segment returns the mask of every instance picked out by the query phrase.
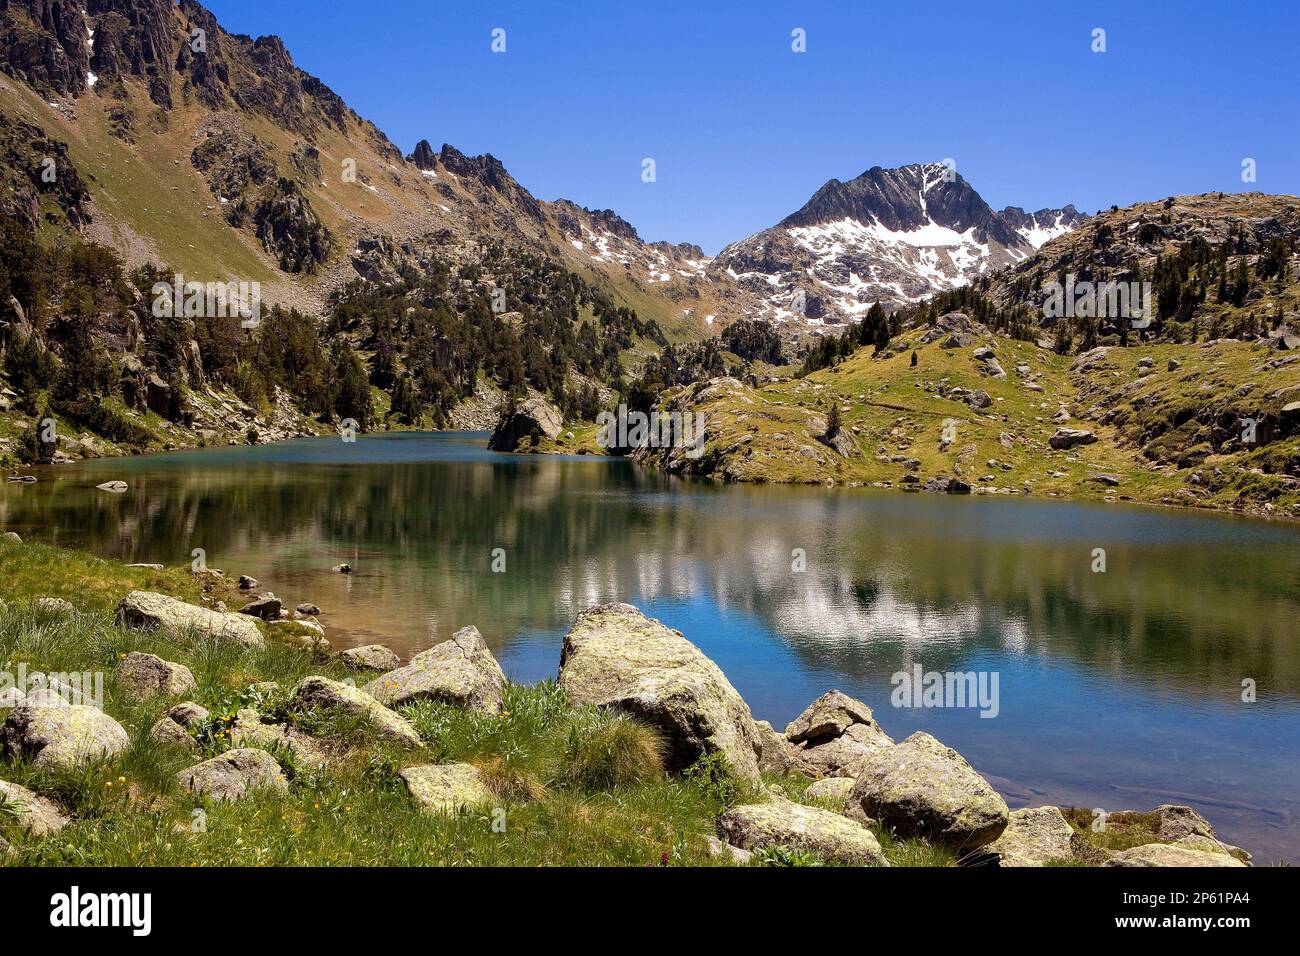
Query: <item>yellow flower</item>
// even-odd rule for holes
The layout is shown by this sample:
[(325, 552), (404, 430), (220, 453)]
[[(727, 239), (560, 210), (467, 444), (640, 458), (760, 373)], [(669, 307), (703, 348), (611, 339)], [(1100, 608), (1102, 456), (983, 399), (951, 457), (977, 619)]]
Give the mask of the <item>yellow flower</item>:
[(118, 781), (119, 783), (124, 784), (127, 782), (125, 777), (123, 776), (119, 776)]

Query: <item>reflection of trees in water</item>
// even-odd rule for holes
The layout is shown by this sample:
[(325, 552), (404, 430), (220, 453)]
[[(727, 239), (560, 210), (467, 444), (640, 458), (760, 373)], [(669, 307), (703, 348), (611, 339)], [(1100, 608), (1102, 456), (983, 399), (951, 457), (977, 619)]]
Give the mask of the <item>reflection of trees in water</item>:
[[(1148, 544), (1139, 535), (1108, 544), (1104, 522), (1095, 530), (1077, 527), (1078, 512), (1061, 513), (1062, 528), (1036, 527), (1055, 514), (1027, 504), (785, 488), (740, 488), (666, 478), (625, 463), (579, 463), (521, 458), (490, 462), (347, 465), (282, 463), (135, 472), (130, 494), (120, 496), (48, 482), (0, 498), (0, 514), (40, 528), (42, 538), (80, 542), (127, 561), (188, 562), (191, 549), (202, 546), (217, 567), (226, 553), (270, 553), (291, 539), (328, 553), (376, 554), (403, 564), (403, 574), (368, 580), (371, 592), (411, 605), (412, 591), (456, 621), (483, 607), (509, 610), (514, 628), (563, 627), (588, 604), (617, 600), (683, 600), (702, 592), (721, 607), (760, 618), (809, 665), (869, 678), (917, 663), (941, 671), (988, 650), (1062, 655), (1137, 682), (1170, 679), (1220, 695), (1234, 693), (1244, 676), (1285, 694), (1300, 693), (1300, 648), (1296, 647), (1300, 544), (1278, 532), (1260, 543), (1231, 538), (1245, 526), (1225, 524), (1223, 544)], [(1188, 516), (1134, 511), (1132, 520), (1170, 529)], [(491, 549), (506, 550), (509, 574), (488, 574)], [(1090, 572), (1091, 548), (1107, 546), (1108, 573)], [(805, 549), (807, 573), (791, 571), (793, 548)]]

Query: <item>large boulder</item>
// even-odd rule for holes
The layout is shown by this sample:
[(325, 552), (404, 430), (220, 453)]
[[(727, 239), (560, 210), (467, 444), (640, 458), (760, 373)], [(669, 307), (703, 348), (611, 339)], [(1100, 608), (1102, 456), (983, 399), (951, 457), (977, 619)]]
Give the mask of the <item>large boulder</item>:
[(52, 706), (36, 706), (27, 703), (11, 711), (0, 731), (0, 743), (8, 756), (15, 759), (27, 759), (38, 768), (67, 768), (86, 761), (108, 758), (126, 750), (130, 741), (125, 729), (115, 720), (97, 708), (80, 705)]
[(133, 591), (120, 601), (116, 611), (119, 622), (128, 626), (175, 631), (194, 630), (248, 647), (258, 647), (264, 644), (263, 636), (252, 618), (245, 615), (218, 612), (186, 603), (155, 592)]
[(0, 800), (12, 813), (12, 820), (25, 831), (35, 836), (41, 836), (62, 830), (71, 820), (51, 801), (30, 790), (19, 785), (0, 780)]
[(116, 677), (120, 686), (136, 696), (148, 696), (158, 694), (175, 697), (184, 695), (197, 690), (197, 684), (191, 670), (184, 665), (169, 662), (151, 654), (134, 652), (127, 655), (118, 666)]
[(287, 782), (278, 763), (270, 753), (261, 749), (240, 748), (227, 751), (214, 758), (182, 771), (176, 776), (182, 788), (214, 800), (232, 802), (257, 789), (287, 790)]
[(726, 843), (751, 852), (770, 847), (779, 847), (810, 852), (828, 861), (850, 864), (888, 866), (875, 835), (862, 825), (831, 811), (796, 803), (776, 796), (765, 803), (735, 806), (717, 820), (717, 835)]
[(1073, 829), (1057, 807), (1045, 806), (1011, 811), (1006, 828), (998, 838), (987, 846), (988, 851), (999, 853), (1001, 867), (1042, 867), (1050, 861), (1070, 859), (1073, 855), (1072, 848)]
[(435, 813), (453, 813), (461, 808), (470, 808), (492, 804), (495, 800), (494, 794), (487, 786), (477, 768), (468, 764), (457, 764), (412, 766), (399, 771), (399, 776), (403, 779), (416, 803), (424, 810)]
[(980, 848), (1000, 836), (1008, 823), (1009, 809), (1000, 795), (973, 769), (961, 755), (924, 732), (917, 732), (892, 747), (880, 748), (869, 753), (855, 766), (857, 781), (846, 803), (850, 813), (879, 821), (903, 837), (916, 837), (943, 844), (961, 852)]
[(476, 712), (497, 713), (502, 709), (502, 698), (506, 683), (504, 674), (477, 628), (470, 626), (455, 632), (451, 639), (417, 655), (407, 665), (382, 675), (361, 688), (385, 706), (393, 707), (424, 698), (451, 704)]
[(1244, 863), (1227, 854), (1159, 843), (1142, 845), (1118, 852), (1105, 862), (1104, 866), (1133, 868), (1146, 867), (1246, 867)]
[(516, 408), (502, 417), (489, 441), (489, 450), (512, 452), (518, 449), (520, 445), (543, 439), (553, 440), (561, 433), (564, 418), (556, 407), (540, 397), (532, 397), (524, 401)]
[(680, 634), (626, 604), (609, 604), (584, 610), (564, 639), (558, 684), (573, 704), (605, 707), (624, 712), (659, 729), (667, 747), (665, 763), (669, 770), (681, 771), (705, 754), (722, 753), (736, 777), (756, 784), (759, 780), (758, 756), (762, 748), (750, 709), (716, 664)]
[(299, 710), (316, 710), (341, 713), (366, 720), (376, 735), (412, 748), (420, 746), (420, 738), (409, 721), (391, 710), (360, 689), (319, 676), (310, 676), (301, 681), (291, 692), (290, 705)]
[(853, 769), (855, 764), (873, 750), (892, 746), (894, 742), (874, 720), (872, 710), (867, 705), (836, 690), (831, 690), (821, 696), (785, 728), (785, 736), (795, 748), (796, 764), (805, 772), (822, 776), (854, 776)]
[(279, 621), (283, 609), (282, 602), (272, 593), (268, 592), (247, 603), (239, 609), (239, 613), (258, 618), (267, 621)]

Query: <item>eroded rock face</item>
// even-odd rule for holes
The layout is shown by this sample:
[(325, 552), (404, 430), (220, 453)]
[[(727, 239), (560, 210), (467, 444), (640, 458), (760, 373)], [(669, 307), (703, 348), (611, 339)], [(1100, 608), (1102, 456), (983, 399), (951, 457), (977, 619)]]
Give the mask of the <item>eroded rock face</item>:
[(980, 848), (1000, 836), (1008, 823), (1009, 811), (1001, 796), (956, 752), (926, 733), (918, 732), (892, 747), (879, 748), (866, 755), (856, 766), (857, 781), (847, 801), (849, 810), (879, 821), (904, 837), (917, 837), (944, 844), (960, 852)]
[(324, 711), (335, 711), (366, 719), (377, 735), (412, 748), (420, 746), (420, 738), (409, 722), (376, 700), (369, 694), (354, 687), (319, 676), (311, 676), (300, 682), (291, 693), (291, 706), (304, 710), (318, 709)]
[(797, 766), (806, 772), (822, 776), (854, 776), (852, 769), (855, 763), (875, 749), (892, 746), (893, 741), (874, 720), (872, 711), (867, 705), (836, 690), (831, 690), (816, 700), (800, 715), (786, 727), (785, 735), (794, 747)]
[(409, 664), (387, 673), (361, 688), (384, 705), (392, 707), (424, 698), (452, 704), (475, 712), (496, 713), (501, 710), (506, 678), (477, 628), (470, 626), (457, 631), (451, 639), (415, 656)]
[(258, 789), (286, 790), (288, 785), (278, 763), (269, 752), (259, 749), (240, 748), (231, 750), (179, 773), (177, 779), (183, 788), (214, 800), (233, 802)]
[(134, 694), (142, 696), (161, 694), (168, 696), (180, 696), (197, 690), (197, 684), (191, 671), (184, 665), (169, 662), (151, 654), (133, 652), (123, 659), (117, 670), (117, 680), (120, 686)]
[(486, 785), (478, 769), (468, 764), (459, 764), (414, 766), (403, 769), (399, 773), (418, 805), (426, 811), (436, 813), (453, 813), (462, 808), (491, 805), (495, 800), (494, 795)]
[(997, 839), (988, 845), (987, 849), (1000, 855), (1002, 867), (1042, 867), (1052, 860), (1064, 860), (1073, 857), (1071, 846), (1073, 830), (1057, 806), (1019, 809), (1010, 812), (1007, 827)]
[(53, 802), (30, 790), (19, 785), (0, 780), (0, 796), (9, 808), (14, 811), (13, 821), (27, 832), (35, 836), (40, 836), (60, 831), (71, 821)]
[(131, 627), (154, 628), (176, 631), (194, 630), (249, 647), (263, 646), (264, 639), (254, 620), (246, 615), (216, 612), (152, 592), (136, 591), (130, 593), (119, 602), (116, 613), (119, 622)]
[(622, 711), (659, 729), (667, 745), (666, 767), (680, 772), (706, 753), (723, 753), (737, 777), (755, 784), (759, 780), (758, 755), (762, 750), (750, 709), (719, 668), (683, 636), (625, 603), (593, 607), (581, 613), (564, 641), (558, 682), (573, 704), (605, 707)]
[(827, 861), (863, 865), (888, 866), (874, 833), (863, 826), (832, 811), (803, 805), (778, 797), (764, 803), (738, 806), (724, 813), (717, 821), (717, 835), (728, 844), (753, 852), (769, 847), (781, 847), (813, 853)]
[(488, 446), (491, 450), (510, 452), (517, 450), (521, 444), (531, 443), (535, 439), (555, 439), (562, 430), (563, 416), (556, 407), (540, 397), (533, 397), (524, 401), (512, 412), (504, 416), (493, 433)]
[(1110, 867), (1244, 867), (1244, 863), (1227, 854), (1158, 843), (1137, 846), (1114, 854), (1104, 865)]
[(362, 647), (345, 649), (339, 653), (340, 660), (351, 670), (370, 670), (391, 671), (401, 667), (401, 660), (392, 650), (385, 646), (376, 644)]
[(80, 705), (52, 706), (34, 706), (27, 703), (11, 712), (0, 730), (0, 740), (7, 755), (14, 759), (27, 758), (38, 768), (66, 768), (87, 761), (104, 759), (125, 751), (129, 745), (129, 738), (123, 726), (98, 708)]

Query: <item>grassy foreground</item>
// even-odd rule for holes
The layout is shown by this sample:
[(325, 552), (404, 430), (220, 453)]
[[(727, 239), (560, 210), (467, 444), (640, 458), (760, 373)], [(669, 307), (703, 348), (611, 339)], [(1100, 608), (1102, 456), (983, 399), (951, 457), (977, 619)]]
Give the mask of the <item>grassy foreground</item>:
[[(372, 737), (364, 726), (310, 714), (288, 715), (282, 710), (289, 687), (308, 674), (369, 679), (289, 645), (246, 650), (196, 635), (160, 634), (118, 627), (111, 616), (118, 596), (145, 586), (196, 601), (203, 587), (187, 571), (135, 569), (39, 544), (0, 542), (0, 579), (6, 583), (0, 617), (0, 671), (103, 671), (106, 709), (131, 735), (130, 749), (115, 758), (56, 773), (11, 760), (0, 764), (0, 779), (27, 787), (53, 800), (75, 819), (62, 832), (38, 838), (25, 834), (0, 803), (0, 835), (11, 844), (7, 865), (179, 866), (228, 865), (724, 865), (730, 861), (709, 856), (707, 842), (718, 814), (732, 804), (759, 799), (708, 759), (679, 779), (662, 773), (654, 731), (621, 716), (570, 706), (554, 683), (508, 687), (504, 714), (489, 717), (426, 701), (403, 710), (426, 744), (422, 752), (399, 751)], [(176, 772), (229, 747), (228, 726), (241, 706), (279, 714), (321, 739), (329, 758), (322, 767), (297, 766), (288, 751), (275, 752), (291, 781), (287, 793), (261, 792), (233, 804), (206, 803), (177, 786)], [(114, 685), (114, 668), (132, 650), (151, 653), (190, 667), (200, 688), (190, 697), (210, 711), (210, 718), (195, 734), (202, 750), (197, 756), (153, 739), (148, 730), (177, 700), (131, 696)], [(396, 773), (404, 765), (462, 760), (480, 767), (500, 802), (489, 810), (441, 817), (418, 810)], [(881, 831), (880, 843), (894, 865), (949, 865), (951, 855), (916, 841), (896, 841)], [(817, 865), (817, 859), (776, 850), (755, 859), (771, 865)], [(799, 800), (809, 780), (792, 775), (764, 781)], [(40, 597), (64, 597), (77, 607), (72, 612), (35, 604)]]

